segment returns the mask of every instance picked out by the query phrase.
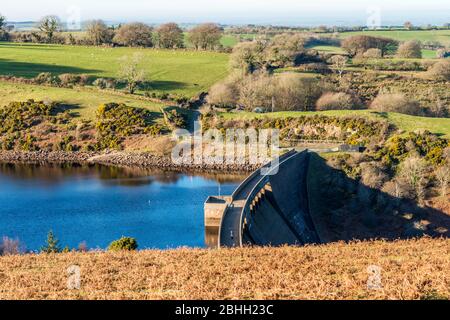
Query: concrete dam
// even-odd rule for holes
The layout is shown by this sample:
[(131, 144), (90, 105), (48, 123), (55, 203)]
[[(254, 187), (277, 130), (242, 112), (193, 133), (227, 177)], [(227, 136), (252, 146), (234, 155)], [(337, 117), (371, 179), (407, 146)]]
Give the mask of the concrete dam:
[(299, 152), (293, 150), (284, 154), (274, 162), (269, 163), (257, 170), (241, 183), (231, 196), (210, 196), (205, 203), (205, 227), (218, 227), (218, 233), (217, 246), (222, 247), (239, 247), (247, 245), (276, 246), (287, 244), (294, 245), (301, 245), (321, 242), (310, 215), (308, 202), (307, 177), (310, 156), (307, 151)]

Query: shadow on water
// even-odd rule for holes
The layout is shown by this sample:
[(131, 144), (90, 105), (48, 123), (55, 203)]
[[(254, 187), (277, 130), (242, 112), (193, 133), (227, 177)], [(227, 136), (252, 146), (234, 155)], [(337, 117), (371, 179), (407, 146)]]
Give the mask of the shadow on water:
[[(108, 166), (96, 164), (60, 163), (40, 165), (42, 164), (6, 164), (0, 164), (0, 177), (12, 178), (16, 180), (29, 181), (39, 181), (44, 186), (54, 186), (63, 183), (66, 179), (89, 178), (93, 178), (99, 180), (104, 186), (118, 185), (122, 186), (135, 187), (151, 184), (155, 182), (166, 184), (172, 184), (178, 182), (186, 173), (175, 172), (151, 168), (127, 167)], [(244, 175), (234, 174), (196, 173), (195, 175), (211, 181), (215, 181), (219, 183), (237, 183), (243, 180)]]
[(14, 75), (12, 76), (31, 78), (36, 77), (38, 74), (46, 72), (52, 73), (54, 75), (58, 75), (66, 73), (81, 74), (92, 74), (100, 71), (99, 70), (79, 68), (79, 67), (64, 66), (49, 64), (39, 63), (23, 62), (19, 62), (6, 59), (0, 59), (0, 73), (3, 75)]
[(323, 242), (377, 239), (393, 240), (424, 236), (439, 237), (450, 237), (450, 216), (443, 212), (427, 206), (420, 206), (412, 200), (398, 198), (377, 189), (371, 188), (349, 177), (344, 173), (329, 166), (324, 159), (312, 153), (308, 187), (311, 214)]

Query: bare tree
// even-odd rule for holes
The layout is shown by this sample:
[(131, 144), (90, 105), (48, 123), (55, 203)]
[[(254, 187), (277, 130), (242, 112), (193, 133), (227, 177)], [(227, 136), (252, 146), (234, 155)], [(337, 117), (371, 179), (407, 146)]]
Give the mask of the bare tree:
[(447, 163), (437, 169), (435, 173), (436, 179), (437, 180), (440, 191), (441, 196), (445, 197), (447, 194), (448, 186), (450, 182), (450, 167), (448, 163)]
[(169, 49), (174, 48), (182, 48), (184, 45), (184, 39), (183, 30), (175, 23), (167, 23), (160, 26), (156, 29), (156, 34), (158, 46), (161, 48), (165, 48)]
[(59, 18), (56, 16), (50, 16), (52, 15), (42, 18), (38, 25), (38, 29), (46, 35), (48, 42), (52, 42), (54, 35), (57, 31), (60, 31), (61, 25)]
[(341, 79), (346, 67), (347, 67), (348, 58), (344, 56), (340, 55), (334, 55), (331, 59), (332, 64), (335, 71), (339, 74), (339, 78)]
[(422, 58), (422, 50), (420, 42), (416, 41), (412, 40), (414, 41), (407, 41), (401, 44), (398, 49), (397, 52), (397, 56), (401, 58)]
[(95, 45), (100, 45), (106, 43), (111, 43), (114, 33), (113, 35), (113, 30), (109, 29), (106, 25), (102, 20), (93, 20), (89, 22), (88, 23), (86, 29), (86, 37), (88, 41)]
[(150, 47), (153, 45), (152, 36), (152, 28), (145, 24), (141, 23), (129, 23), (131, 24), (126, 24), (120, 27), (115, 36), (114, 41), (121, 45), (127, 46), (138, 47)]
[(6, 17), (4, 16), (0, 13), (0, 30), (2, 30), (5, 26)]
[(216, 84), (211, 87), (207, 100), (210, 105), (221, 107), (233, 107), (237, 104), (237, 100), (239, 93), (236, 84), (231, 82), (222, 82)]
[(140, 82), (144, 81), (145, 75), (144, 70), (140, 68), (140, 63), (141, 65), (143, 59), (143, 55), (139, 53), (135, 53), (135, 54), (131, 56), (125, 56), (120, 59), (120, 63), (121, 67), (119, 71), (119, 77), (126, 81), (127, 85), (127, 89), (130, 94), (134, 93)]
[(222, 29), (217, 25), (213, 23), (205, 23), (207, 24), (202, 24), (195, 27), (189, 31), (189, 40), (192, 44), (197, 50), (202, 49), (202, 50), (213, 49), (220, 44), (220, 40), (222, 36)]
[(419, 157), (420, 156), (413, 155), (404, 160), (401, 166), (400, 174), (406, 181), (409, 185), (415, 192), (416, 197), (421, 203), (423, 200), (425, 195), (426, 177), (427, 165), (424, 160)]

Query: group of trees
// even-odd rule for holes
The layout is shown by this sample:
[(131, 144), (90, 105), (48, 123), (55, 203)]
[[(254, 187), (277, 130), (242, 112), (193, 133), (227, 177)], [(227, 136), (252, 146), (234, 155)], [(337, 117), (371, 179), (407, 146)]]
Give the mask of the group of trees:
[[(63, 29), (60, 19), (56, 16), (49, 15), (43, 18), (38, 22), (37, 26), (38, 32), (32, 32), (26, 35), (20, 35), (16, 37), (17, 41), (29, 41), (51, 43), (60, 43), (100, 45), (118, 45), (136, 47), (156, 47), (169, 49), (178, 48), (183, 48), (185, 45), (185, 38), (183, 29), (175, 23), (166, 23), (161, 25), (154, 29), (148, 25), (138, 22), (121, 25), (117, 27), (107, 25), (101, 20), (92, 20), (85, 25), (86, 36), (82, 39), (75, 38), (71, 33), (66, 40), (60, 33)], [(220, 48), (220, 40), (224, 30), (219, 26), (213, 23), (206, 23), (196, 26), (187, 32), (188, 36), (187, 38), (193, 47), (198, 50), (212, 50)], [(0, 14), (0, 40), (7, 40), (8, 33), (4, 29), (6, 18)]]
[(220, 44), (220, 40), (222, 36), (222, 29), (215, 24), (211, 23), (207, 23), (205, 24), (199, 25), (190, 30), (189, 33), (188, 39), (197, 50), (200, 49), (205, 50), (209, 49), (211, 50), (216, 48)]
[(407, 41), (399, 45), (397, 52), (397, 56), (401, 58), (422, 58), (422, 50), (420, 42), (416, 41)]
[(314, 57), (309, 56), (305, 48), (305, 44), (308, 38), (300, 34), (283, 34), (275, 36), (272, 40), (258, 40), (250, 42), (243, 42), (236, 45), (233, 50), (230, 60), (232, 68), (239, 70), (244, 74), (250, 74), (260, 70), (269, 70), (296, 65), (302, 62), (306, 62)]
[(323, 89), (316, 79), (308, 78), (304, 78), (296, 74), (281, 74), (275, 76), (265, 72), (259, 72), (251, 74), (243, 75), (239, 73), (232, 74), (228, 79), (213, 86), (208, 97), (208, 103), (217, 107), (232, 108), (238, 105), (242, 106), (247, 110), (252, 111), (256, 108), (261, 108), (267, 111), (298, 110), (306, 111), (314, 109), (315, 103), (322, 93)]
[(407, 41), (400, 43), (397, 41), (392, 39), (381, 37), (362, 35), (357, 35), (355, 36), (351, 36), (343, 40), (340, 46), (345, 49), (350, 57), (367, 58), (382, 58), (387, 55), (391, 56), (395, 55), (400, 58), (413, 58), (418, 59), (422, 58), (422, 49), (438, 50), (437, 55), (438, 58), (444, 58), (448, 56), (448, 49), (446, 49), (439, 42), (427, 41), (423, 43), (419, 41), (413, 40)]
[(348, 53), (352, 57), (359, 55), (363, 55), (367, 50), (375, 48), (380, 50), (381, 58), (388, 54), (394, 54), (398, 47), (398, 41), (391, 39), (382, 37), (378, 37), (362, 35), (358, 35), (349, 37), (343, 40), (341, 45)]
[(113, 43), (124, 46), (139, 47), (150, 47), (157, 46), (161, 48), (180, 48), (184, 47), (184, 38), (183, 31), (176, 23), (169, 23), (159, 26), (156, 30), (145, 24), (139, 22), (122, 25), (116, 30), (114, 28), (108, 27), (102, 20), (95, 20), (88, 23), (86, 27), (86, 39), (94, 45), (113, 44)]

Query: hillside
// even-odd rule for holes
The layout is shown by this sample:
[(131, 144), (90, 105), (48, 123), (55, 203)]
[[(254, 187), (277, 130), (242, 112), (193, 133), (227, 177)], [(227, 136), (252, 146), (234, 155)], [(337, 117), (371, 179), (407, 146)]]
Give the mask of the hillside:
[(445, 136), (446, 137), (450, 137), (450, 118), (441, 118), (421, 117), (389, 112), (390, 113), (380, 113), (370, 110), (332, 110), (328, 111), (319, 111), (315, 112), (309, 111), (304, 112), (298, 111), (289, 111), (260, 114), (251, 112), (219, 113), (225, 119), (240, 119), (247, 120), (255, 118), (262, 118), (266, 117), (273, 118), (281, 118), (305, 116), (323, 115), (326, 116), (358, 116), (367, 117), (371, 119), (386, 120), (396, 126), (397, 128), (406, 132), (412, 132), (418, 130), (427, 130), (433, 133)]
[[(0, 299), (7, 299), (437, 299), (448, 299), (450, 295), (450, 251), (450, 240), (423, 238), (419, 240), (391, 242), (362, 242), (349, 244), (337, 243), (328, 245), (304, 247), (256, 248), (221, 250), (183, 249), (167, 251), (148, 251), (113, 253), (94, 252), (90, 253), (74, 253), (51, 255), (32, 255), (0, 257)], [(67, 267), (77, 264), (81, 269), (81, 290), (67, 290)], [(368, 280), (374, 267), (381, 267), (381, 289), (368, 289)], [(378, 284), (376, 280), (369, 283)]]
[(2, 97), (0, 107), (7, 105), (11, 102), (20, 101), (25, 101), (31, 99), (38, 101), (48, 101), (57, 102), (65, 105), (83, 119), (92, 120), (95, 118), (95, 113), (99, 105), (112, 102), (123, 103), (135, 107), (144, 108), (156, 113), (160, 113), (160, 108), (165, 106), (163, 103), (159, 103), (142, 99), (137, 99), (140, 97), (129, 95), (120, 95), (120, 93), (109, 91), (101, 91), (94, 88), (84, 87), (78, 87), (73, 89), (15, 83), (0, 81), (0, 94)]

